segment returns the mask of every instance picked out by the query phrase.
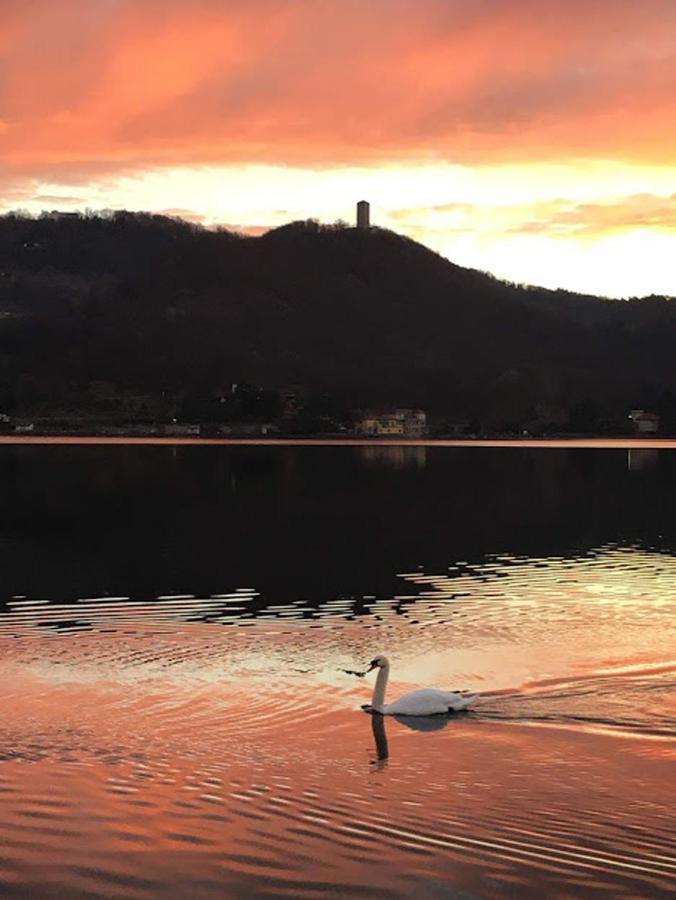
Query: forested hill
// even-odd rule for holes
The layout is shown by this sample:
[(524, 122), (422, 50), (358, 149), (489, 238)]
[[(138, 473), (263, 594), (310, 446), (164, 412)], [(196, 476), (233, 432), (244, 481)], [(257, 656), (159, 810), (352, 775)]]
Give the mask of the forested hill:
[(669, 409), (676, 386), (676, 304), (665, 298), (618, 301), (505, 284), (483, 273), (458, 267), (413, 241), (379, 228), (363, 231), (308, 222), (290, 224), (257, 238), (204, 229), (175, 219), (123, 212), (99, 217), (0, 217), (0, 411), (23, 414), (85, 408), (104, 383), (108, 395), (182, 398), (215, 394), (234, 382), (249, 382), (274, 390), (292, 387), (311, 395), (327, 394), (350, 408), (379, 405), (420, 406), (451, 420), (475, 420), (497, 428), (509, 421), (565, 422), (583, 411), (607, 422), (624, 420), (630, 406)]

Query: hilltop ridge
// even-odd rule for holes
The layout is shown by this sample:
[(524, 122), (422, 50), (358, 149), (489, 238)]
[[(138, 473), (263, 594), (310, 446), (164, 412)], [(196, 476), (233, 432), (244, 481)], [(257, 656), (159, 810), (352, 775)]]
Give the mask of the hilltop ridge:
[(513, 421), (565, 422), (581, 405), (607, 421), (622, 419), (630, 406), (668, 404), (676, 383), (672, 354), (676, 307), (667, 297), (624, 301), (512, 285), (454, 264), (412, 240), (380, 228), (365, 230), (306, 222), (291, 223), (256, 237), (205, 228), (167, 217), (122, 212), (101, 216), (27, 218), (19, 215), (0, 216), (0, 409), (16, 414), (88, 408), (91, 385), (105, 383), (107, 394), (184, 397), (218, 393), (232, 383), (248, 382), (276, 390), (293, 385), (312, 395), (326, 394), (349, 408), (379, 405), (419, 406), (447, 419), (473, 419), (496, 428)]

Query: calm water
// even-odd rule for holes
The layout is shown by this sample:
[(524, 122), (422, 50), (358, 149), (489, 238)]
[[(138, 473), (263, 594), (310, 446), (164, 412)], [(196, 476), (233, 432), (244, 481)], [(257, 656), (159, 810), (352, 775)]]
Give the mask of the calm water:
[[(416, 897), (667, 897), (676, 889), (674, 764), (676, 759), (676, 451), (665, 450), (452, 449), (437, 447), (147, 447), (1, 446), (0, 451), (0, 676), (4, 688), (0, 729), (0, 896), (17, 898)], [(420, 685), (481, 691), (474, 712), (453, 718), (386, 720), (362, 712), (374, 682), (346, 675), (383, 651), (392, 658), (391, 696)]]

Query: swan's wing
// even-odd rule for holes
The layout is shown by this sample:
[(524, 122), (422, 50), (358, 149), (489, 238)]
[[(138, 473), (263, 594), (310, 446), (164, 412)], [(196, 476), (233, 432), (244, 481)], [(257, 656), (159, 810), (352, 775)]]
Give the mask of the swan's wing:
[(455, 696), (436, 689), (417, 689), (399, 698), (391, 704), (387, 704), (384, 710), (386, 714), (395, 715), (434, 715), (447, 713), (449, 709), (448, 697)]
[(427, 716), (445, 714), (451, 711), (460, 711), (466, 709), (478, 698), (479, 694), (466, 694), (455, 692), (448, 692), (436, 689), (417, 689), (399, 698), (392, 703), (385, 706), (384, 713), (390, 715), (400, 715)]
[(478, 699), (479, 694), (466, 694), (454, 692), (446, 694), (448, 704), (448, 708), (454, 711), (460, 711), (466, 709)]

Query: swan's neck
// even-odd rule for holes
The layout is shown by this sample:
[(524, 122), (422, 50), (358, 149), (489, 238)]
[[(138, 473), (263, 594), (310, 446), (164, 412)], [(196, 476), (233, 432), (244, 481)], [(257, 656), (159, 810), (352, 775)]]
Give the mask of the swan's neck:
[(384, 707), (385, 696), (389, 673), (389, 666), (384, 666), (379, 668), (377, 677), (374, 688), (372, 699), (372, 709), (377, 712), (382, 712)]

